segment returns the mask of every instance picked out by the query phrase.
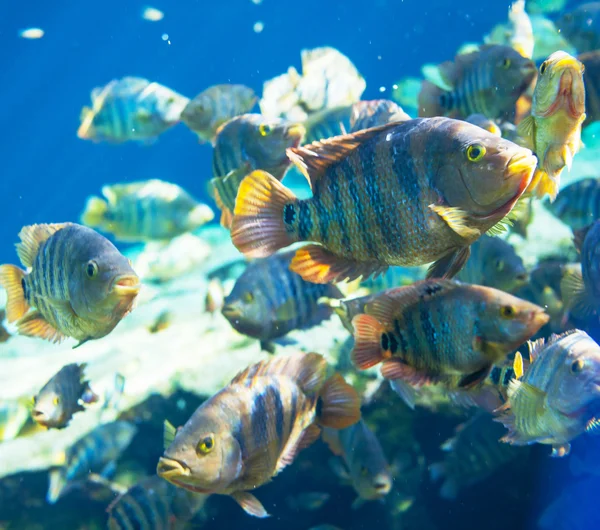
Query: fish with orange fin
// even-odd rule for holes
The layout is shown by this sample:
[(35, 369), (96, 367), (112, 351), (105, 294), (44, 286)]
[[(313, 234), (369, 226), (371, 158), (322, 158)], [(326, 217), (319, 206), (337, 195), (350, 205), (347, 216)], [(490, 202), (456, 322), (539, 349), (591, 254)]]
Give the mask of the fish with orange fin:
[(382, 292), (365, 306), (365, 312), (353, 318), (355, 345), (351, 356), (357, 368), (364, 370), (380, 364), (383, 377), (394, 381), (394, 388), (408, 404), (414, 404), (414, 388), (427, 384), (440, 383), (451, 389), (464, 389), (473, 388), (484, 381), (495, 363), (502, 361), (509, 353), (534, 335), (549, 320), (543, 308), (496, 289), (462, 283), (454, 280), (424, 280), (409, 286)]
[(263, 171), (254, 171), (242, 181), (236, 202), (231, 234), (234, 245), (249, 258), (267, 257), (280, 249), (299, 241), (312, 242), (297, 251), (291, 265), (292, 270), (313, 283), (329, 283), (384, 272), (389, 265), (416, 266), (434, 262), (428, 276), (452, 277), (460, 270), (468, 258), (470, 244), (502, 221), (510, 212), (529, 184), (536, 162), (531, 152), (466, 122), (438, 117), (392, 123), (288, 150), (288, 155), (309, 180), (314, 194), (310, 199), (300, 200), (274, 177)]
[(321, 427), (344, 429), (360, 420), (360, 398), (338, 373), (326, 379), (327, 363), (321, 355), (314, 353), (297, 353), (257, 363), (238, 374), (229, 385), (206, 401), (197, 409), (183, 427), (176, 430), (168, 424), (165, 430), (165, 451), (157, 466), (157, 474), (177, 486), (196, 492), (229, 495), (249, 514), (258, 517), (267, 517), (268, 513), (258, 499), (249, 491), (269, 482), (276, 475), (293, 462), (300, 450), (312, 444), (320, 435)]
[(535, 152), (539, 158), (538, 167), (528, 191), (534, 191), (539, 198), (550, 195), (550, 200), (554, 201), (558, 193), (561, 173), (565, 167), (570, 171), (573, 159), (581, 146), (581, 127), (586, 118), (585, 109), (585, 90), (583, 78), (584, 67), (582, 63), (564, 51), (556, 51), (541, 64), (532, 102), (531, 115), (525, 118), (519, 123), (517, 131), (522, 140), (521, 144)]

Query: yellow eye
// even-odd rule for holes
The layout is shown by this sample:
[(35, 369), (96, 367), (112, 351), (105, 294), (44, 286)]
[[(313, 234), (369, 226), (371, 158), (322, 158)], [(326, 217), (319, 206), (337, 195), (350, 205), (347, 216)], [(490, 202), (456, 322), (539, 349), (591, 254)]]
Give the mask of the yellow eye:
[(260, 135), (264, 137), (270, 135), (273, 129), (271, 125), (267, 124), (261, 124), (259, 127), (259, 131)]
[(512, 306), (506, 305), (508, 306), (502, 306), (500, 310), (500, 314), (502, 318), (510, 319), (514, 317), (516, 313), (514, 307)]
[(543, 76), (547, 68), (547, 62), (545, 61), (540, 65), (539, 72)]
[(576, 359), (571, 365), (571, 372), (575, 374), (582, 372), (585, 366), (585, 360), (581, 359)]
[(480, 144), (472, 144), (467, 149), (467, 156), (468, 160), (472, 162), (476, 162), (480, 160), (485, 156), (486, 150), (484, 146)]
[(202, 439), (200, 441), (197, 446), (197, 454), (207, 455), (213, 450), (214, 446), (214, 437), (211, 433), (211, 435), (206, 436)]
[(53, 402), (52, 402), (54, 406), (58, 406), (60, 402), (60, 400), (58, 396), (56, 396), (55, 398), (54, 396)]
[(509, 58), (505, 58), (502, 63), (502, 67), (505, 69), (509, 69), (511, 65), (511, 59)]
[(87, 263), (86, 268), (86, 273), (89, 278), (95, 278), (98, 274), (98, 266), (96, 262), (92, 260), (91, 260)]
[(253, 293), (248, 291), (244, 293), (242, 298), (244, 303), (249, 303), (253, 302), (254, 298), (254, 297)]

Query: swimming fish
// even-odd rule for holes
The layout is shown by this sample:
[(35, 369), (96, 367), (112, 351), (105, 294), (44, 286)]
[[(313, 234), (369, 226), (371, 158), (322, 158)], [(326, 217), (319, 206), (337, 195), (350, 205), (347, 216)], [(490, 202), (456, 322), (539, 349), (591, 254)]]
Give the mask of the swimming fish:
[(537, 443), (552, 445), (552, 456), (564, 456), (570, 452), (570, 441), (587, 430), (595, 430), (595, 418), (600, 402), (600, 347), (584, 331), (573, 330), (561, 335), (552, 335), (547, 341), (540, 339), (530, 345), (531, 364), (521, 379), (513, 379), (509, 385), (507, 403), (497, 410), (497, 420), (508, 428), (509, 433), (504, 436), (503, 441), (517, 445)]
[(147, 328), (150, 333), (157, 333), (163, 331), (168, 328), (171, 324), (172, 318), (173, 316), (169, 310), (165, 309), (159, 313)]
[(88, 381), (84, 379), (85, 363), (80, 364), (72, 363), (62, 368), (46, 383), (35, 397), (32, 412), (33, 419), (39, 424), (49, 428), (61, 429), (66, 427), (75, 413), (85, 410), (80, 401), (87, 404), (95, 402), (100, 399), (91, 389)]
[(353, 109), (352, 105), (329, 108), (311, 114), (303, 124), (306, 130), (306, 134), (303, 143), (309, 143), (336, 136), (346, 134), (350, 128), (350, 120)]
[(136, 141), (151, 142), (159, 135), (180, 121), (181, 114), (189, 99), (160, 84), (136, 77), (126, 77), (113, 80), (103, 87), (94, 88), (91, 93), (92, 107), (84, 107), (81, 114), (81, 123), (77, 133), (78, 138), (97, 142), (121, 143), (132, 140)]
[(456, 279), (469, 283), (491, 287), (508, 292), (512, 292), (526, 283), (528, 276), (522, 260), (508, 242), (497, 237), (492, 237), (484, 235), (471, 246), (471, 254), (463, 269), (457, 274)]
[(586, 118), (583, 125), (585, 127), (596, 121), (600, 121), (600, 50), (594, 50), (589, 52), (583, 53), (576, 57), (583, 65), (585, 69), (584, 81), (585, 93), (585, 106)]
[(365, 313), (353, 318), (355, 344), (352, 357), (357, 369), (364, 370), (382, 363), (381, 373), (385, 379), (396, 380), (394, 388), (409, 404), (414, 403), (414, 387), (432, 383), (442, 383), (449, 388), (466, 389), (475, 387), (487, 377), (493, 365), (503, 360), (506, 355), (535, 334), (549, 319), (542, 308), (496, 289), (462, 283), (454, 280), (425, 280), (408, 286), (379, 293), (365, 308)]
[(63, 464), (50, 472), (50, 483), (46, 501), (53, 505), (67, 490), (81, 482), (86, 480), (90, 473), (108, 474), (121, 453), (128, 447), (137, 431), (137, 427), (127, 421), (116, 421), (99, 426), (79, 439), (65, 452)]
[(254, 91), (245, 85), (235, 84), (223, 84), (209, 87), (190, 101), (183, 110), (181, 114), (181, 120), (194, 132), (198, 135), (200, 143), (215, 141), (217, 130), (225, 123), (236, 116), (248, 113), (256, 105), (257, 97)]
[(531, 60), (524, 57), (512, 47), (494, 44), (481, 46), (477, 51), (457, 55), (454, 60), (443, 63), (434, 70), (423, 83), (419, 97), (419, 116), (436, 116), (445, 115), (457, 118), (466, 118), (472, 114), (479, 113), (491, 119), (500, 119), (508, 121), (514, 121), (516, 102), (525, 91), (535, 76), (535, 65)]
[(305, 128), (299, 124), (280, 119), (269, 120), (258, 114), (247, 114), (231, 119), (219, 129), (213, 153), (213, 178), (210, 182), (209, 186), (217, 204), (221, 210), (221, 224), (225, 227), (229, 227), (237, 193), (241, 180), (253, 170), (261, 169), (272, 173), (275, 178), (282, 179), (290, 164), (286, 154), (286, 148), (298, 146), (305, 134)]
[(406, 121), (412, 119), (406, 112), (394, 102), (383, 98), (378, 100), (360, 101), (352, 105), (352, 114), (350, 120), (350, 127), (349, 132), (355, 132), (359, 130), (370, 128), (383, 125), (394, 122)]
[(93, 196), (89, 198), (81, 218), (82, 223), (95, 229), (113, 234), (117, 240), (131, 242), (167, 241), (184, 233), (192, 231), (209, 222), (215, 217), (210, 207), (197, 201), (178, 185), (156, 179), (151, 180), (111, 185), (102, 187), (102, 194), (106, 200)]
[(264, 257), (297, 241), (315, 242), (298, 249), (290, 269), (313, 283), (326, 283), (384, 272), (389, 265), (416, 266), (435, 261), (428, 275), (451, 277), (459, 271), (469, 256), (469, 245), (503, 219), (511, 210), (530, 181), (536, 159), (526, 150), (466, 122), (444, 118), (426, 118), (390, 124), (288, 150), (289, 156), (300, 170), (310, 179), (313, 195), (310, 199), (299, 200), (275, 178), (263, 171), (253, 172), (242, 182), (236, 203), (231, 235), (234, 245), (248, 257)]
[(509, 9), (508, 24), (500, 24), (494, 27), (490, 34), (484, 37), (485, 44), (498, 44), (510, 46), (524, 57), (531, 59), (533, 56), (534, 44), (535, 44), (533, 27), (530, 19), (525, 9), (525, 0), (514, 0)]
[(583, 80), (583, 64), (565, 52), (557, 51), (541, 64), (532, 102), (531, 115), (521, 121), (516, 129), (523, 141), (522, 146), (532, 149), (538, 156), (538, 167), (528, 191), (534, 190), (539, 198), (548, 194), (552, 202), (556, 198), (559, 189), (561, 172), (566, 167), (570, 170), (574, 156), (581, 148), (581, 127), (585, 117), (585, 90)]
[(389, 466), (380, 443), (376, 436), (363, 420), (343, 430), (323, 429), (323, 439), (334, 453), (342, 458), (346, 468), (344, 476), (350, 480), (358, 496), (353, 505), (354, 508), (358, 507), (365, 501), (381, 499), (389, 493), (392, 487), (393, 479)]
[(600, 179), (591, 177), (575, 181), (562, 189), (560, 193), (554, 202), (546, 205), (550, 212), (575, 231), (584, 228), (600, 218)]
[(316, 440), (321, 432), (319, 426), (343, 429), (360, 420), (360, 400), (355, 392), (338, 373), (325, 381), (327, 364), (322, 355), (297, 353), (290, 356), (279, 356), (253, 365), (236, 376), (229, 385), (202, 404), (183, 427), (166, 431), (164, 456), (160, 458), (157, 468), (158, 475), (178, 486), (197, 492), (231, 495), (247, 513), (259, 517), (269, 516), (259, 500), (248, 491), (256, 488), (268, 482), (294, 460), (298, 452)]
[(251, 262), (236, 282), (232, 291), (225, 299), (222, 314), (238, 332), (260, 340), (261, 348), (267, 351), (274, 352), (272, 341), (281, 337), (293, 330), (311, 328), (332, 315), (332, 309), (326, 305), (319, 304), (319, 300), (323, 297), (340, 299), (342, 295), (338, 288), (332, 285), (321, 285), (307, 282), (288, 268), (295, 254), (292, 250), (272, 255), (268, 258)]
[(328, 492), (305, 492), (288, 496), (285, 500), (289, 508), (295, 511), (299, 511), (303, 510), (308, 511), (315, 511), (320, 509), (328, 502), (331, 496)]
[(131, 310), (140, 288), (139, 280), (128, 261), (111, 242), (90, 228), (71, 223), (31, 225), (22, 228), (19, 235), (21, 242), (17, 244), (17, 250), (21, 263), (32, 271), (26, 272), (13, 265), (0, 265), (0, 285), (6, 289), (8, 299), (6, 307), (8, 322), (16, 322), (19, 334), (59, 342), (69, 336), (79, 341), (78, 346), (89, 340), (98, 339), (110, 333)]
[(488, 118), (482, 114), (472, 114), (464, 120), (483, 129), (495, 135), (500, 137), (502, 136), (502, 132), (499, 126), (495, 122), (495, 121)]
[(593, 50), (600, 49), (600, 2), (588, 2), (579, 5), (572, 10), (562, 15), (556, 22), (556, 26), (561, 33), (580, 53), (588, 52)]

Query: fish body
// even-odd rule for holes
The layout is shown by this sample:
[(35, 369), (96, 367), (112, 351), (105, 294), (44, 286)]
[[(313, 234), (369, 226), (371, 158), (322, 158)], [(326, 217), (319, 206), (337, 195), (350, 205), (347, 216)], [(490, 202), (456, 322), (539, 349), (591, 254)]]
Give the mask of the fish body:
[(306, 135), (303, 141), (305, 143), (310, 143), (324, 139), (345, 134), (350, 130), (350, 121), (353, 110), (353, 105), (344, 106), (325, 109), (314, 113), (310, 115), (304, 124), (306, 131)]
[(565, 13), (556, 21), (556, 25), (561, 34), (581, 53), (592, 51), (600, 48), (600, 2), (587, 2), (578, 6), (571, 11)]
[(95, 402), (100, 398), (91, 391), (88, 381), (84, 379), (85, 364), (70, 363), (62, 368), (46, 383), (35, 397), (32, 412), (32, 417), (37, 423), (46, 427), (60, 429), (66, 427), (75, 413), (86, 409), (79, 402)]
[(181, 114), (181, 120), (194, 132), (198, 135), (200, 143), (209, 142), (214, 142), (217, 131), (224, 123), (237, 116), (248, 113), (256, 105), (257, 97), (253, 90), (245, 85), (235, 84), (223, 84), (209, 87), (190, 101), (183, 110)]
[[(537, 62), (546, 58), (551, 54), (558, 50), (562, 50), (573, 55), (578, 52), (574, 46), (566, 39), (564, 35), (557, 27), (556, 23), (545, 16), (536, 14), (530, 16), (533, 29), (535, 42), (534, 47), (534, 51), (532, 59)], [(529, 1), (527, 5), (529, 8)]]
[(581, 146), (581, 127), (586, 117), (585, 110), (585, 89), (583, 79), (584, 66), (580, 61), (563, 51), (556, 51), (541, 64), (532, 102), (531, 115), (521, 121), (516, 131), (523, 140), (523, 145), (530, 148), (537, 154), (539, 161), (537, 170), (529, 189), (534, 190), (539, 197), (548, 194), (553, 202), (558, 193), (561, 172), (566, 167), (570, 170), (573, 158)]
[(352, 114), (350, 120), (350, 127), (349, 132), (355, 132), (359, 130), (366, 129), (387, 124), (389, 123), (409, 120), (412, 118), (402, 110), (395, 102), (389, 100), (381, 99), (379, 100), (360, 101), (352, 105)]
[(260, 340), (264, 349), (272, 349), (271, 341), (281, 337), (293, 330), (309, 328), (330, 317), (332, 312), (330, 307), (319, 303), (319, 298), (342, 298), (338, 288), (332, 285), (312, 284), (288, 269), (295, 253), (287, 251), (273, 255), (268, 258), (251, 262), (236, 282), (231, 293), (226, 297), (222, 313), (237, 331)]
[(364, 279), (359, 285), (367, 289), (372, 293), (376, 293), (388, 289), (412, 284), (416, 281), (424, 279), (426, 272), (426, 268), (422, 267), (409, 267), (390, 266), (385, 272), (378, 276)]
[(431, 78), (436, 84), (428, 80), (424, 80), (419, 97), (419, 116), (438, 116), (443, 115), (463, 119), (473, 114), (479, 113), (490, 119), (500, 119), (508, 121), (514, 121), (516, 102), (533, 80), (535, 73), (535, 64), (529, 59), (524, 57), (510, 46), (492, 44), (485, 45), (473, 52), (457, 55), (453, 62), (449, 61), (442, 64), (436, 69), (437, 75)]
[(273, 177), (264, 172), (255, 172), (243, 179), (237, 199), (232, 227), (232, 242), (246, 257), (264, 257), (297, 241), (314, 242), (297, 251), (290, 268), (307, 280), (316, 283), (326, 283), (384, 272), (389, 265), (416, 266), (436, 261), (428, 275), (452, 276), (461, 268), (468, 256), (470, 244), (505, 217), (528, 185), (536, 160), (528, 151), (465, 122), (444, 118), (426, 118), (394, 123), (290, 150), (290, 157), (310, 180), (313, 193), (311, 199), (299, 200)]
[(600, 50), (596, 50), (583, 53), (576, 57), (585, 67), (584, 83), (585, 89), (585, 103), (586, 119), (584, 123), (584, 127), (596, 121), (600, 120)]
[(99, 426), (75, 442), (66, 452), (64, 464), (50, 473), (50, 485), (47, 496), (48, 503), (54, 504), (66, 490), (69, 485), (85, 480), (90, 473), (101, 473), (106, 471), (107, 467), (113, 465), (120, 455), (129, 445), (137, 431), (136, 427), (131, 423), (124, 421), (116, 421)]
[(140, 78), (126, 77), (118, 80), (113, 80), (103, 87), (95, 88), (92, 92), (92, 108), (84, 107), (81, 116), (81, 124), (77, 132), (78, 138), (100, 142), (120, 143), (131, 140), (150, 141), (180, 121), (181, 113), (190, 100), (160, 84)]
[(404, 392), (406, 401), (411, 403), (411, 388), (433, 383), (444, 383), (448, 388), (469, 389), (484, 381), (493, 365), (505, 359), (506, 355), (533, 335), (549, 319), (542, 308), (496, 289), (466, 284), (453, 280), (425, 280), (409, 286), (382, 292), (365, 306), (365, 312), (353, 318), (355, 345), (352, 355), (355, 364), (361, 371), (382, 363), (381, 373), (385, 379), (398, 380), (395, 386), (397, 391)]
[(186, 232), (193, 231), (214, 218), (214, 214), (208, 206), (197, 201), (178, 185), (156, 179), (152, 180), (110, 185), (102, 188), (104, 199), (94, 196), (89, 198), (81, 219), (82, 223), (93, 228), (113, 234), (117, 240), (131, 242), (167, 241)]
[(389, 493), (392, 487), (393, 479), (390, 468), (380, 443), (376, 436), (363, 420), (347, 428), (340, 430), (324, 429), (323, 438), (329, 446), (333, 453), (341, 457), (347, 469), (348, 476), (360, 500), (364, 501), (381, 499)]
[(126, 257), (121, 254), (111, 242), (90, 228), (71, 223), (33, 225), (24, 227), (19, 234), (21, 241), (16, 247), (21, 263), (32, 271), (26, 272), (13, 265), (0, 265), (0, 283), (7, 291), (8, 299), (6, 309), (9, 322), (15, 322), (21, 335), (43, 338), (57, 343), (69, 336), (83, 342), (104, 337), (131, 311), (140, 288), (139, 280)]
[(502, 136), (502, 132), (500, 128), (495, 121), (488, 118), (482, 114), (473, 114), (468, 116), (465, 121), (473, 124), (497, 136)]
[(599, 219), (600, 219), (600, 179), (596, 178), (586, 178), (576, 181), (562, 189), (556, 200), (547, 206), (551, 213), (557, 217), (575, 231), (582, 229)]
[(502, 440), (517, 445), (537, 443), (553, 445), (553, 456), (563, 456), (569, 452), (571, 440), (586, 431), (588, 424), (593, 421), (598, 410), (600, 392), (598, 384), (600, 380), (600, 347), (584, 331), (573, 330), (562, 335), (554, 335), (547, 341), (540, 339), (531, 345), (530, 356), (532, 362), (521, 379), (512, 379), (508, 389), (508, 402), (497, 411), (497, 420), (510, 430)]
[(194, 413), (185, 425), (165, 438), (166, 449), (158, 464), (157, 474), (177, 486), (196, 492), (230, 495), (251, 515), (265, 518), (268, 514), (261, 503), (249, 491), (266, 483), (293, 461), (298, 452), (318, 438), (321, 427), (346, 428), (360, 419), (360, 401), (356, 393), (338, 374), (325, 381), (327, 363), (321, 355), (297, 353), (286, 357), (281, 356), (253, 365), (236, 376), (229, 385), (202, 404)]

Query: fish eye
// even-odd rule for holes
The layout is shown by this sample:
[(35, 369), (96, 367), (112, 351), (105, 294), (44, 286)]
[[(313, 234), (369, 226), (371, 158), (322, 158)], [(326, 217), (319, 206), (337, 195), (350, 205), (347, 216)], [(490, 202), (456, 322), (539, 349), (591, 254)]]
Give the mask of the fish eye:
[(505, 69), (509, 69), (512, 63), (510, 58), (504, 58), (502, 63), (502, 67)]
[(467, 157), (469, 161), (473, 162), (477, 162), (481, 160), (485, 155), (486, 149), (483, 145), (479, 144), (471, 144), (467, 149)]
[(91, 260), (87, 263), (86, 268), (86, 273), (89, 278), (95, 278), (98, 274), (99, 268), (98, 270), (98, 265), (95, 261)]
[(58, 396), (56, 396), (54, 397), (52, 402), (54, 406), (58, 406), (60, 402), (60, 400)]
[(510, 305), (505, 305), (507, 306), (502, 306), (500, 310), (500, 316), (503, 318), (510, 319), (514, 317), (516, 313), (514, 307)]
[(260, 135), (264, 137), (270, 135), (273, 129), (271, 125), (267, 124), (261, 124), (259, 127), (259, 131)]
[(503, 260), (499, 259), (498, 259), (495, 264), (497, 272), (502, 272), (505, 266), (505, 264)]
[(585, 360), (583, 359), (576, 359), (571, 365), (571, 371), (573, 374), (577, 374), (582, 372), (585, 366)]
[(547, 61), (545, 61), (540, 65), (539, 72), (541, 75), (545, 75), (544, 74), (547, 68)]
[(246, 292), (245, 292), (242, 298), (244, 303), (252, 303), (254, 300), (254, 296), (252, 292), (248, 291)]
[(200, 455), (206, 455), (210, 453), (214, 448), (214, 435), (210, 434), (201, 439), (198, 444), (196, 452)]

